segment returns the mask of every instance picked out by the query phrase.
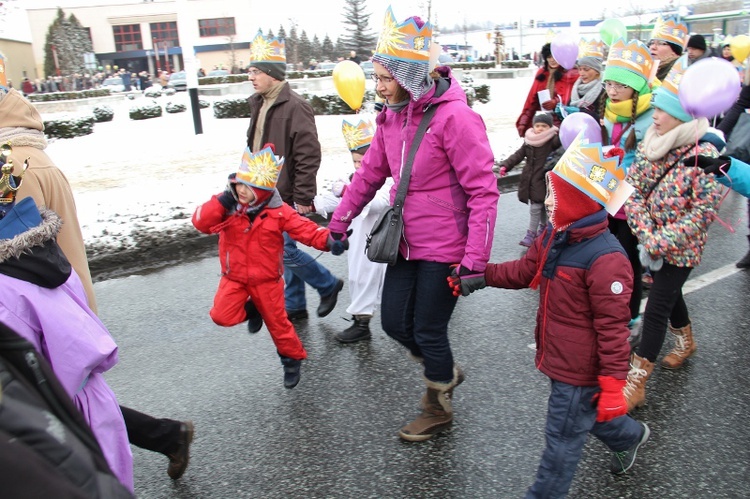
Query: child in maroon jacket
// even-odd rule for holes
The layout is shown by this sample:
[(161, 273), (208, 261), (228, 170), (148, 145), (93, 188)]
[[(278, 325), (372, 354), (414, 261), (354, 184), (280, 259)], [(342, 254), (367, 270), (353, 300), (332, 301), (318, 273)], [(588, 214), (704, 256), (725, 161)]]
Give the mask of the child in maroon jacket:
[(219, 251), (221, 267), (221, 278), (210, 314), (213, 321), (220, 326), (230, 327), (247, 320), (249, 332), (257, 333), (265, 322), (284, 367), (284, 387), (292, 389), (299, 383), (301, 362), (308, 356), (285, 311), (283, 271), (283, 232), (288, 232), (295, 240), (322, 251), (330, 251), (335, 255), (340, 255), (349, 247), (345, 236), (337, 241), (330, 236), (330, 231), (301, 216), (291, 207), (282, 201), (275, 187), (284, 160), (275, 156), (271, 145), (254, 154), (246, 149), (238, 172), (230, 175), (227, 189), (196, 209), (192, 219), (193, 225), (203, 233), (219, 235)]
[(592, 433), (614, 451), (610, 470), (616, 474), (626, 473), (634, 463), (638, 448), (649, 439), (649, 427), (627, 416), (627, 405), (623, 392), (629, 370), (628, 326), (632, 273), (626, 254), (617, 240), (608, 230), (607, 211), (615, 212), (633, 189), (624, 182), (625, 172), (618, 164), (618, 157), (603, 158), (600, 144), (587, 145), (576, 139), (551, 172), (547, 174), (548, 192), (545, 204), (551, 223), (521, 259), (497, 264), (488, 263), (483, 279), (448, 278), (455, 294), (467, 294), (486, 285), (510, 289), (541, 288), (535, 335), (537, 348), (536, 367), (551, 379), (546, 428), (546, 445), (535, 481), (525, 497), (563, 497), (567, 494), (588, 435)]

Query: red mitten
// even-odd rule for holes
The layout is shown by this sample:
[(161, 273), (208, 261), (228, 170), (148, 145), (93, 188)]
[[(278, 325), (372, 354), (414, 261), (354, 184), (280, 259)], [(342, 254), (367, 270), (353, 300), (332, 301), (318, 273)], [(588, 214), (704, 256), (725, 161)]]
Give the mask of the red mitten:
[(601, 390), (594, 398), (595, 401), (598, 397), (596, 422), (605, 422), (627, 414), (627, 402), (623, 393), (623, 389), (627, 380), (619, 380), (609, 376), (597, 376)]
[(617, 156), (619, 157), (619, 161), (622, 162), (623, 158), (624, 158), (625, 152), (624, 150), (618, 147), (613, 147), (603, 155), (607, 158)]
[(545, 110), (550, 111), (554, 111), (555, 108), (557, 104), (557, 100), (555, 99), (551, 99), (541, 104), (541, 107)]

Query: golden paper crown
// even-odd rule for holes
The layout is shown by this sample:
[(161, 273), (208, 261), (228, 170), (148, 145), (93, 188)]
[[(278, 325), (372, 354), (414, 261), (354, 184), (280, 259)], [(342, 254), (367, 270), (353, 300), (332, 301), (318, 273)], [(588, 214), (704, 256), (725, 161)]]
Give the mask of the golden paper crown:
[(273, 149), (268, 146), (253, 154), (248, 146), (244, 151), (236, 177), (236, 181), (254, 187), (265, 190), (271, 190), (275, 187), (284, 163), (284, 158), (275, 156)]
[(579, 47), (578, 58), (587, 57), (593, 57), (604, 58), (604, 49), (605, 45), (603, 41), (581, 39), (579, 43)]
[(250, 65), (254, 62), (259, 62), (286, 63), (285, 48), (285, 42), (276, 38), (269, 39), (259, 30), (255, 37), (250, 44)]
[(650, 39), (660, 40), (672, 43), (679, 46), (684, 50), (688, 40), (688, 30), (686, 24), (678, 23), (672, 19), (666, 21), (660, 16), (657, 20), (653, 29)]
[(688, 66), (688, 59), (685, 53), (684, 55), (677, 59), (667, 75), (662, 82), (661, 89), (665, 90), (677, 95), (682, 77)]
[(19, 175), (13, 175), (14, 166), (10, 156), (13, 152), (9, 142), (0, 147), (0, 182), (0, 207), (6, 207), (14, 203), (17, 192), (21, 185), (23, 176), (28, 168), (28, 159), (24, 162), (23, 167)]
[(559, 176), (601, 205), (605, 207), (610, 214), (614, 215), (634, 190), (625, 180), (627, 172), (619, 163), (619, 156), (608, 158), (604, 157), (601, 144), (597, 143), (588, 144), (588, 139), (584, 139), (584, 133), (580, 132), (557, 163), (553, 170)]
[(386, 12), (385, 18), (375, 52), (379, 56), (402, 61), (429, 64), (429, 51), (432, 38), (432, 25), (427, 21), (420, 29), (413, 18), (408, 19), (402, 23), (397, 22), (390, 5)]
[(619, 39), (610, 46), (607, 62), (607, 68), (621, 68), (632, 72), (648, 81), (651, 75), (654, 61), (646, 45), (638, 40), (631, 40), (626, 44), (624, 40)]
[(375, 131), (375, 127), (371, 121), (360, 120), (356, 125), (344, 120), (342, 123), (342, 132), (347, 145), (350, 151), (355, 151), (370, 144), (373, 138)]

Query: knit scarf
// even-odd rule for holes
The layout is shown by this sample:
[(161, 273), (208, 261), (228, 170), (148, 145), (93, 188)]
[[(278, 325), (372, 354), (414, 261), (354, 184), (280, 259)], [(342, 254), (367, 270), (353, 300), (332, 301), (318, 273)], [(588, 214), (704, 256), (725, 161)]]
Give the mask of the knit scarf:
[(700, 118), (689, 122), (681, 124), (662, 135), (658, 135), (654, 126), (652, 125), (648, 128), (641, 142), (641, 146), (646, 157), (650, 161), (657, 161), (663, 159), (669, 151), (692, 143), (696, 143), (706, 132), (708, 128), (708, 120), (705, 118)]
[(575, 81), (571, 94), (571, 97), (569, 105), (576, 107), (583, 108), (591, 106), (596, 101), (603, 89), (601, 79), (592, 80), (588, 83), (583, 83), (580, 78)]
[(536, 133), (534, 129), (530, 128), (525, 132), (524, 141), (527, 145), (534, 147), (539, 147), (546, 143), (554, 137), (558, 132), (559, 128), (554, 126), (540, 133)]
[(266, 113), (275, 102), (284, 86), (287, 82), (283, 81), (274, 85), (264, 93), (262, 94), (263, 100), (256, 123), (252, 144), (252, 150), (257, 152), (261, 147), (261, 142), (266, 122)]
[(43, 132), (38, 130), (22, 127), (0, 127), (0, 144), (4, 144), (10, 142), (11, 146), (16, 147), (32, 147), (43, 150), (47, 147), (47, 141)]
[[(606, 99), (605, 118), (612, 123), (621, 122), (627, 122), (631, 120), (632, 108), (632, 99), (630, 99), (614, 103), (610, 99)], [(647, 93), (643, 94), (639, 94), (636, 110), (636, 116), (639, 116), (650, 108), (651, 104), (651, 93)]]

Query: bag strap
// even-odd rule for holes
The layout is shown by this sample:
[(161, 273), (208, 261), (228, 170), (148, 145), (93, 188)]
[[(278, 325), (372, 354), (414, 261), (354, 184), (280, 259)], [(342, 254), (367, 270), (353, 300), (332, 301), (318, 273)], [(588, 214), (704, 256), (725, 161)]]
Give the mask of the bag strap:
[(652, 184), (648, 192), (644, 197), (644, 201), (647, 200), (659, 184), (669, 172), (679, 164), (686, 155), (687, 153), (692, 151), (693, 149), (692, 145), (681, 153), (679, 155), (675, 161), (660, 175), (656, 182)]
[(399, 214), (403, 211), (403, 205), (407, 191), (414, 159), (420, 144), (433, 115), (435, 114), (438, 104), (433, 103), (429, 105), (425, 111), (416, 133), (413, 141), (411, 145), (407, 160), (402, 170), (401, 176), (394, 202), (394, 211)]

